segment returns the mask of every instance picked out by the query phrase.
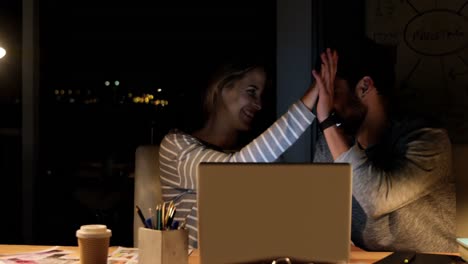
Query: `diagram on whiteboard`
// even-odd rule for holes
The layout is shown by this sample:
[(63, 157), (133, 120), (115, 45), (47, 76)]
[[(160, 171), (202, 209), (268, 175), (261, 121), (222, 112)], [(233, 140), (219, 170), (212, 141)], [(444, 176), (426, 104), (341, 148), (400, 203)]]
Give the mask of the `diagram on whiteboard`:
[(402, 99), (400, 103), (402, 108), (411, 111), (428, 112), (434, 114), (444, 121), (454, 142), (461, 143), (468, 143), (468, 0), (368, 0), (366, 4), (366, 31), (368, 36), (381, 44), (396, 45), (397, 57), (396, 63), (397, 93)]

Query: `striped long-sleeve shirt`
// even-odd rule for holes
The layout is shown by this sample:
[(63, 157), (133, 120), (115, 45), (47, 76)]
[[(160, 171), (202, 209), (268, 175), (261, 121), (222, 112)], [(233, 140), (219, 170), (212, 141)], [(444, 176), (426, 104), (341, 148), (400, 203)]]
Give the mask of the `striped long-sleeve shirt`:
[(290, 107), (288, 111), (259, 136), (237, 152), (227, 153), (211, 148), (192, 135), (177, 131), (167, 134), (162, 141), (160, 147), (160, 176), (164, 201), (174, 201), (177, 208), (175, 220), (185, 222), (189, 232), (189, 246), (197, 248), (197, 206), (196, 201), (197, 179), (197, 166), (202, 162), (273, 162), (289, 147), (294, 143), (313, 121), (315, 117), (302, 102), (298, 101)]

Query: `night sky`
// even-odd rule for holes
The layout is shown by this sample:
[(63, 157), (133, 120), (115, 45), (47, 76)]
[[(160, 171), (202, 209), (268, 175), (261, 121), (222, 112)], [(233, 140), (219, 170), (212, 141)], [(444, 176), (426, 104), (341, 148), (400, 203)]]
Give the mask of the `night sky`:
[(46, 79), (67, 82), (71, 80), (85, 81), (92, 79), (118, 78), (130, 81), (136, 85), (141, 85), (158, 83), (164, 86), (179, 86), (181, 81), (185, 81), (204, 68), (207, 63), (227, 54), (261, 53), (274, 60), (276, 35), (275, 12), (275, 1), (220, 1), (220, 3), (210, 4), (197, 2), (190, 4), (173, 1), (130, 1), (118, 4), (104, 1), (71, 1), (42, 0), (41, 5), (41, 55), (44, 74)]
[[(189, 84), (181, 82), (199, 74), (209, 63), (229, 54), (259, 54), (274, 64), (276, 48), (276, 1), (220, 1), (213, 4), (188, 1), (128, 1), (121, 3), (117, 1), (89, 0), (75, 1), (39, 0), (40, 63), (42, 90), (64, 85), (87, 84), (95, 80), (117, 79), (130, 81), (137, 86), (148, 84), (178, 87)], [(21, 50), (21, 24), (22, 0), (2, 0), (0, 4), (0, 44), (7, 48), (8, 55), (0, 63), (0, 90), (2, 97), (20, 96)]]

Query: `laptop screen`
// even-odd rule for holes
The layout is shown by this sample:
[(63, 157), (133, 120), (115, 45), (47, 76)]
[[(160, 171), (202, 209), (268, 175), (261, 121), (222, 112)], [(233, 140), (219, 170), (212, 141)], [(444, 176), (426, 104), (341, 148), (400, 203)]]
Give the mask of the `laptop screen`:
[(324, 164), (243, 163), (201, 163), (198, 169), (198, 223), (200, 258), (202, 264), (219, 263), (239, 263), (268, 260), (287, 257), (300, 261), (339, 262), (348, 261), (350, 246), (351, 204), (351, 165), (342, 163)]

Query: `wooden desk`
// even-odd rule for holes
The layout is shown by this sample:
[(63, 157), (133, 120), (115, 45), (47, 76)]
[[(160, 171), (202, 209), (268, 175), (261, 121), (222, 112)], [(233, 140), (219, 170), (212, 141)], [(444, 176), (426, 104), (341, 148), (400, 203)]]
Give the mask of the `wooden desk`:
[[(360, 249), (356, 247), (351, 248), (350, 264), (358, 264), (373, 263), (378, 260), (382, 259), (390, 254), (390, 252), (367, 252)], [(22, 245), (0, 245), (0, 254), (7, 254), (43, 250), (49, 248), (53, 246), (44, 246)], [(196, 249), (189, 257), (189, 264), (200, 264), (199, 255)], [(78, 253), (78, 248), (76, 247), (64, 246), (59, 249), (72, 251)], [(111, 252), (113, 251), (118, 247), (112, 247), (108, 250)]]

